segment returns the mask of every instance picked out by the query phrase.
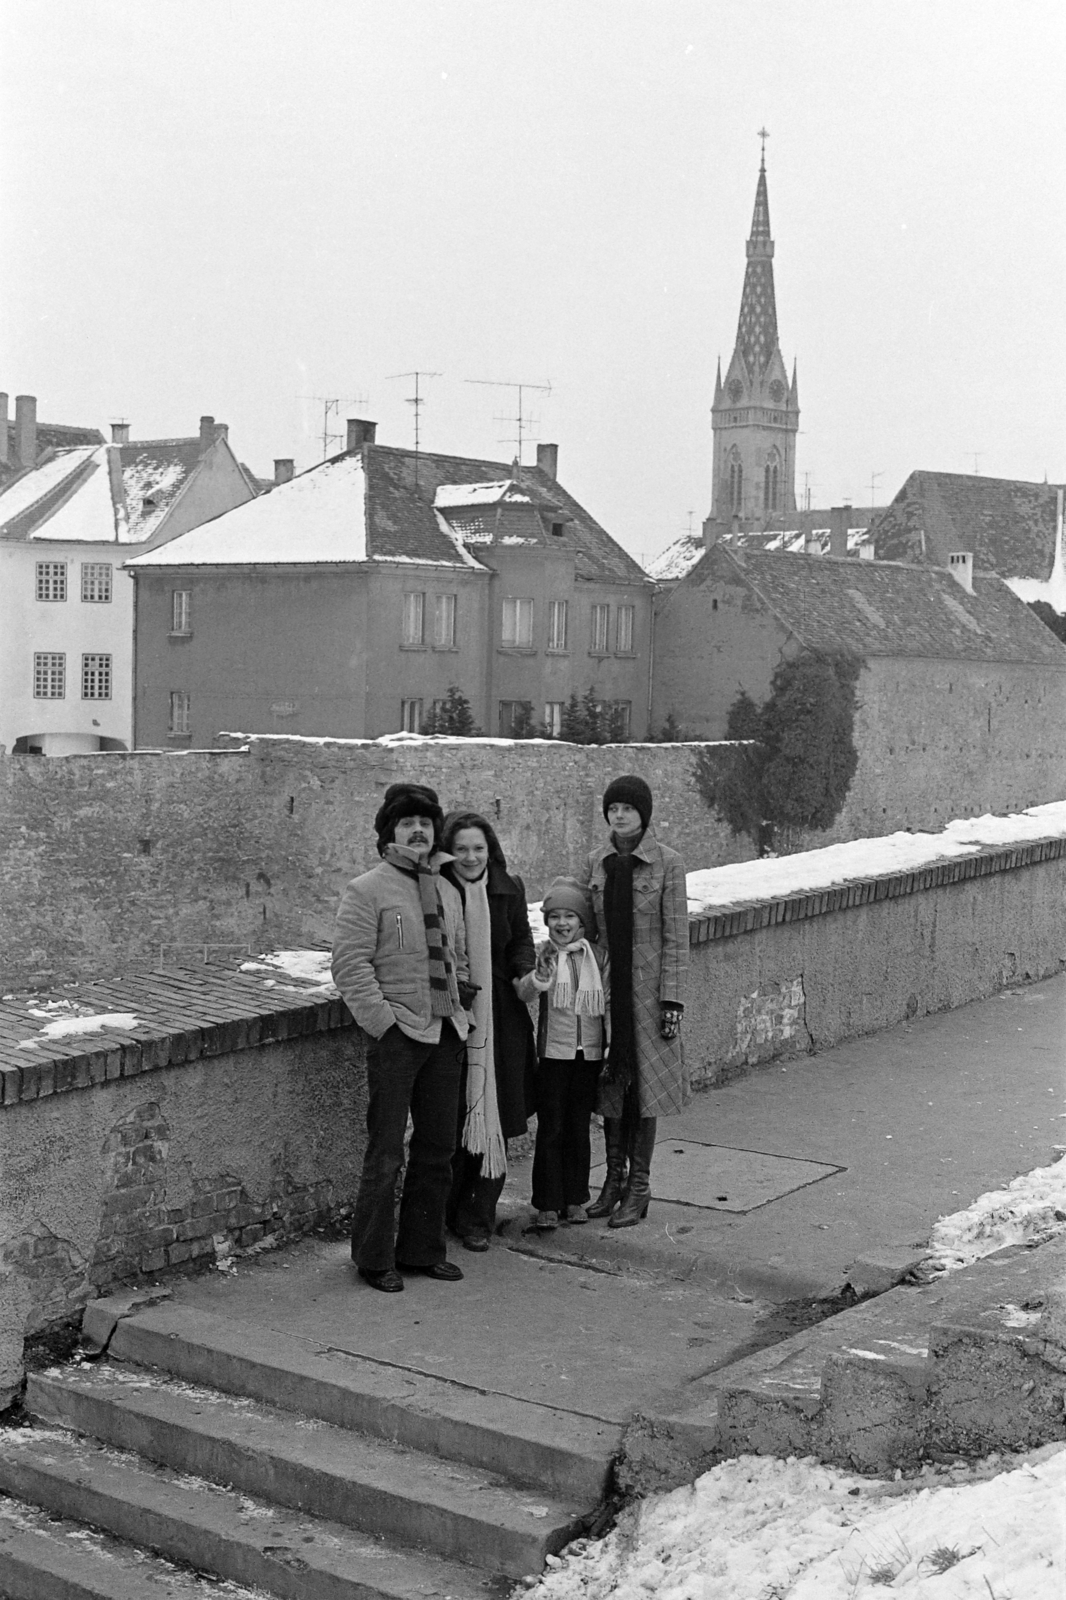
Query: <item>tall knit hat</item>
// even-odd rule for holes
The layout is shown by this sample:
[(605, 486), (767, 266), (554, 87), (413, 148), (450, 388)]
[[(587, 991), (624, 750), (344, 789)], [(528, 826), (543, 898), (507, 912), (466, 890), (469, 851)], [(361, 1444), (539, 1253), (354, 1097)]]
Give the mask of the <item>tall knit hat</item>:
[(638, 775), (631, 774), (618, 777), (609, 784), (603, 796), (603, 815), (607, 820), (609, 807), (615, 803), (625, 803), (637, 810), (640, 815), (643, 826), (647, 828), (651, 818), (653, 807), (653, 798), (651, 790), (646, 781)]
[(546, 918), (551, 910), (568, 910), (579, 916), (584, 926), (585, 937), (591, 939), (595, 937), (596, 925), (591, 903), (584, 889), (576, 878), (569, 876), (558, 876), (552, 883), (542, 903), (542, 915)]
[(443, 829), (443, 814), (436, 791), (429, 787), (414, 783), (397, 783), (389, 786), (375, 818), (374, 825), (378, 838), (378, 853), (383, 853), (385, 846), (393, 842), (395, 826), (402, 819), (416, 815), (430, 817), (434, 826), (434, 843), (439, 845)]

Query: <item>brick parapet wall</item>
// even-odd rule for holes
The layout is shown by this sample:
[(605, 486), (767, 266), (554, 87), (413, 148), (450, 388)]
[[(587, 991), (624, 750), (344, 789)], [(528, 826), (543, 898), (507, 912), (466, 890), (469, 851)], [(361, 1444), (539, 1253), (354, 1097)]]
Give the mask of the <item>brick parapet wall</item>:
[(990, 846), (967, 856), (940, 861), (918, 869), (869, 877), (826, 889), (735, 904), (727, 909), (690, 918), (690, 944), (696, 945), (866, 905), (956, 884), (994, 873), (1009, 871), (1066, 857), (1066, 839), (1059, 836), (1003, 848)]

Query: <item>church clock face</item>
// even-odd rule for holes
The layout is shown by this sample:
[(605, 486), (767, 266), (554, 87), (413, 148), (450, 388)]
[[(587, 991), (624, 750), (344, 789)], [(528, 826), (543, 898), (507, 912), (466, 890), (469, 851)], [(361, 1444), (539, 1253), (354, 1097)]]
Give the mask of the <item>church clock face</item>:
[(735, 406), (739, 403), (743, 393), (743, 386), (739, 379), (735, 378), (730, 382), (728, 390), (731, 403)]
[(770, 398), (774, 405), (780, 406), (785, 398), (785, 390), (784, 386), (780, 380), (775, 379), (770, 385), (769, 390)]

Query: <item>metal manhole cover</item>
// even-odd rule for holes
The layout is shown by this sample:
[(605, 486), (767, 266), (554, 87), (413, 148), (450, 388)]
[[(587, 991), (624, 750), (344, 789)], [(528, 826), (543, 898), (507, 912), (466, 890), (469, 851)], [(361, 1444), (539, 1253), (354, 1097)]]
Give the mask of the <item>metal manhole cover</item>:
[[(840, 1166), (678, 1139), (664, 1139), (656, 1143), (652, 1171), (652, 1194), (658, 1200), (697, 1207), (739, 1213), (747, 1212), (846, 1169)], [(603, 1166), (592, 1174), (593, 1189), (603, 1181)]]

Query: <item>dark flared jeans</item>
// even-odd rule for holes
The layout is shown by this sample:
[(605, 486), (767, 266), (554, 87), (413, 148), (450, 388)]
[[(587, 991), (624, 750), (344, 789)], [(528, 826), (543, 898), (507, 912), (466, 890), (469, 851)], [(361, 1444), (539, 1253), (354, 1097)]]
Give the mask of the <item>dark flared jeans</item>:
[(532, 1179), (532, 1203), (536, 1210), (563, 1212), (567, 1206), (584, 1205), (589, 1199), (589, 1176), (591, 1160), (590, 1122), (596, 1103), (597, 1085), (602, 1062), (585, 1060), (580, 1053), (576, 1058), (563, 1060), (540, 1058), (537, 1076), (537, 1130)]
[[(394, 1024), (380, 1040), (370, 1042), (367, 1054), (368, 1099), (367, 1122), (368, 1139), (352, 1226), (352, 1258), (361, 1268), (379, 1272), (393, 1267), (397, 1261), (416, 1266), (436, 1265), (446, 1259), (444, 1219), (455, 1139), (457, 1098), (465, 1048), (450, 1022), (443, 1021), (439, 1044), (413, 1041)], [(413, 1124), (397, 1224), (395, 1218), (395, 1191), (403, 1160), (408, 1111)]]

